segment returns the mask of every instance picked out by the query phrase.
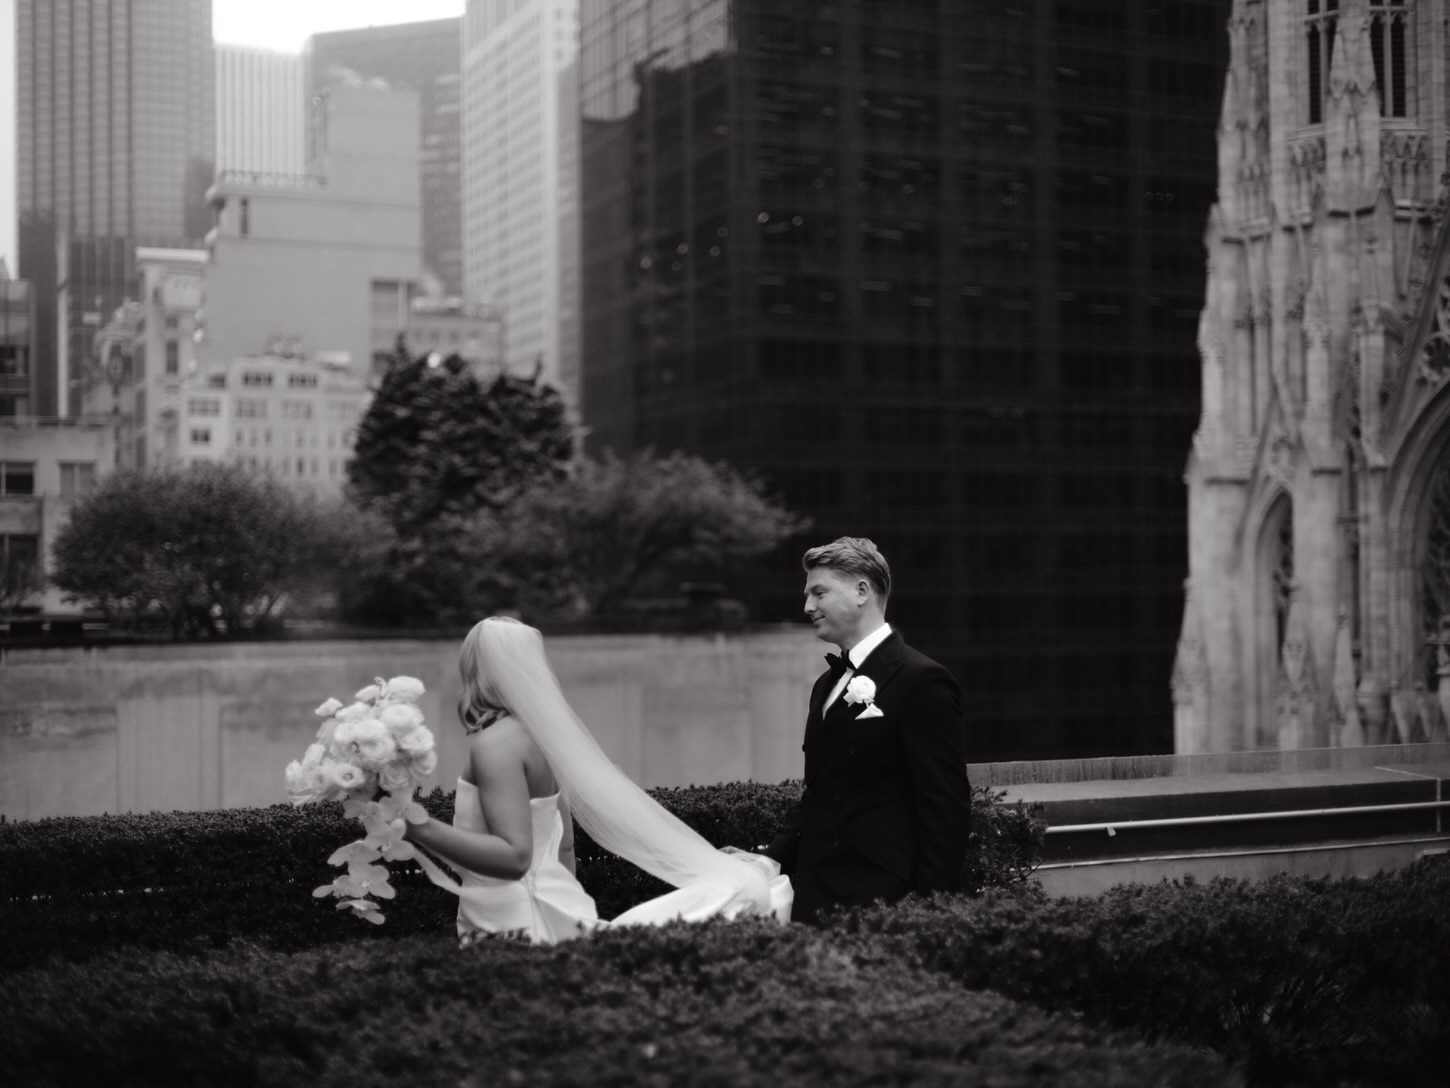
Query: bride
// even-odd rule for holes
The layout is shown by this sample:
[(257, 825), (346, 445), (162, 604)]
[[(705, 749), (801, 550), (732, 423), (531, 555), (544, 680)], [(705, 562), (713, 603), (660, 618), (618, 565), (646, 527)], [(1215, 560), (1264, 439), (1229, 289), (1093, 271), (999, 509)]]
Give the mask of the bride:
[[(523, 932), (535, 942), (556, 942), (606, 925), (647, 924), (754, 913), (789, 919), (791, 886), (772, 859), (729, 848), (718, 850), (655, 801), (613, 764), (569, 706), (547, 662), (540, 632), (513, 619), (494, 616), (475, 625), (464, 640), (459, 659), (462, 688), (460, 715), (471, 736), (468, 766), (458, 781), (452, 825), (431, 819), (407, 827), (406, 838), (460, 870), (461, 883), (453, 881), (420, 852), (419, 862), (433, 881), (459, 896), (458, 931), (465, 943), (480, 932)], [(575, 877), (572, 832), (574, 818), (603, 847), (676, 887), (675, 891), (640, 904), (609, 922), (598, 919), (594, 901)]]

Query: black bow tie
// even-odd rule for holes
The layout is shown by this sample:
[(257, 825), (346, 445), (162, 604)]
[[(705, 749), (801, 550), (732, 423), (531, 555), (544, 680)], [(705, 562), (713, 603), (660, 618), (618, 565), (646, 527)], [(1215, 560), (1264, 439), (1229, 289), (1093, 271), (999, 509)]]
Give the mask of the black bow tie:
[(840, 672), (854, 668), (846, 654), (836, 655), (838, 654), (826, 653), (825, 658), (832, 671)]

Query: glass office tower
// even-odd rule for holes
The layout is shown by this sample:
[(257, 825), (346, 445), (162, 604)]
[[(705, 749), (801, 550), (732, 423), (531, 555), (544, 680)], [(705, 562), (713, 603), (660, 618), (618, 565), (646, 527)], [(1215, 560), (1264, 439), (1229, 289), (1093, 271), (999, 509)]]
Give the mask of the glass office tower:
[(1199, 405), (1196, 327), (1204, 281), (1202, 233), (1216, 183), (1215, 128), (1226, 60), (1228, 0), (1126, 4), (1112, 0), (583, 0), (581, 30), (583, 413), (593, 447), (680, 449), (756, 471), (815, 525), (770, 560), (736, 570), (727, 592), (747, 600), (757, 622), (800, 617), (800, 550), (842, 534), (869, 535), (881, 545), (897, 576), (888, 615), (909, 641), (950, 667), (962, 683), (976, 758), (1034, 758), (1172, 750), (1172, 705), (1168, 686), (1186, 571), (1183, 468)]
[[(128, 252), (138, 241), (178, 244), (199, 241), (210, 225), (204, 195), (214, 176), (214, 76), (210, 0), (16, 0), (18, 274), (31, 282), (35, 308), (31, 411), (42, 416), (70, 414), (78, 402), (78, 388), (71, 383), (102, 320), (123, 300), (129, 274)], [(57, 294), (68, 282), (67, 309), (57, 311)]]

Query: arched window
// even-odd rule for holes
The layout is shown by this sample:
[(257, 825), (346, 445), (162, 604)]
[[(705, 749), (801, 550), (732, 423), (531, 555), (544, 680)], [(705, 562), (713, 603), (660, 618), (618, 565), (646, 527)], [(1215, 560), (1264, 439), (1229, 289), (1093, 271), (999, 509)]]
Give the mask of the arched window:
[(1324, 105), (1334, 48), (1339, 10), (1339, 0), (1306, 0), (1307, 10), (1305, 21), (1306, 47), (1306, 68), (1308, 91), (1308, 123), (1313, 124), (1323, 123)]
[(1379, 90), (1382, 116), (1402, 118), (1410, 116), (1412, 84), (1410, 71), (1411, 63), (1409, 43), (1410, 0), (1370, 0), (1370, 40), (1376, 79)]
[(1441, 463), (1430, 486), (1421, 573), (1421, 602), (1424, 645), (1423, 664), (1420, 674), (1428, 689), (1435, 690), (1442, 681), (1442, 675), (1450, 675), (1450, 464)]

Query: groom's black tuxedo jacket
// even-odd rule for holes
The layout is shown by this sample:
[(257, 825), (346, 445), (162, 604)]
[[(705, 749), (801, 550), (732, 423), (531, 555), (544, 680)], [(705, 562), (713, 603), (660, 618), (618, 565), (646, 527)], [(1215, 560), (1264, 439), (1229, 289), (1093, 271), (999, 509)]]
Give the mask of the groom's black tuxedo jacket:
[(796, 813), (766, 850), (791, 878), (794, 892), (793, 920), (812, 922), (825, 907), (897, 899), (910, 892), (959, 891), (967, 844), (971, 806), (966, 766), (965, 731), (959, 687), (947, 669), (911, 648), (894, 632), (864, 660), (855, 675), (869, 676), (876, 685), (875, 703), (883, 716), (860, 718), (864, 706), (846, 703), (843, 692), (823, 713), (823, 704), (842, 674), (831, 669), (818, 678), (812, 692), (805, 734), (805, 790)]

